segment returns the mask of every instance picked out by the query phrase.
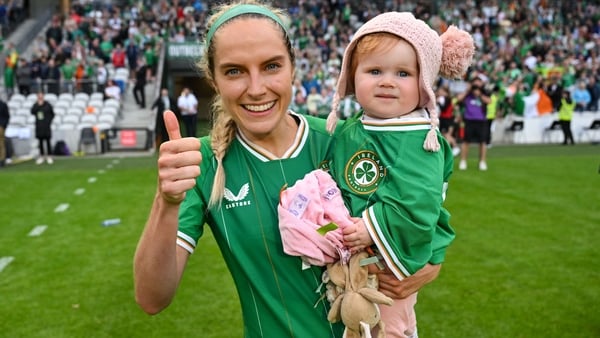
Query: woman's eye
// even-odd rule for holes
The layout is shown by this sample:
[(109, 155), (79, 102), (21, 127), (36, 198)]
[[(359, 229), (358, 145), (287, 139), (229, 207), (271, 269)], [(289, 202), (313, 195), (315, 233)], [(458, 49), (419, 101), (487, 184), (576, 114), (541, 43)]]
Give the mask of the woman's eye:
[(230, 76), (234, 76), (240, 74), (240, 71), (237, 69), (229, 69), (225, 71), (225, 75)]
[(275, 63), (270, 63), (272, 64), (268, 64), (266, 67), (267, 70), (276, 70), (280, 68), (280, 65)]

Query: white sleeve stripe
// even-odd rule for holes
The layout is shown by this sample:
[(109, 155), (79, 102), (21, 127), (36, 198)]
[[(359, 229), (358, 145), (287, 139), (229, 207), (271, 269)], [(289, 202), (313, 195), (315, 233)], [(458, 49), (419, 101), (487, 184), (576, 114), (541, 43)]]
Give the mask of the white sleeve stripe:
[(194, 252), (196, 245), (197, 244), (195, 240), (186, 234), (178, 230), (177, 235), (177, 239), (176, 243), (180, 246), (187, 250), (190, 254)]
[(376, 245), (381, 250), (379, 250), (385, 261), (390, 269), (399, 280), (401, 280), (411, 275), (391, 249), (391, 247), (382, 233), (379, 225), (371, 207), (368, 207), (363, 213), (363, 220)]
[(184, 233), (180, 231), (177, 232), (177, 237), (182, 239), (183, 240), (187, 242), (192, 246), (195, 247), (197, 244), (195, 240), (191, 237)]
[(187, 242), (179, 238), (178, 237), (176, 241), (177, 245), (178, 245), (187, 251), (191, 254), (194, 252), (194, 248)]
[(442, 201), (445, 201), (446, 197), (446, 195), (448, 188), (448, 182), (444, 182), (443, 184), (442, 195)]

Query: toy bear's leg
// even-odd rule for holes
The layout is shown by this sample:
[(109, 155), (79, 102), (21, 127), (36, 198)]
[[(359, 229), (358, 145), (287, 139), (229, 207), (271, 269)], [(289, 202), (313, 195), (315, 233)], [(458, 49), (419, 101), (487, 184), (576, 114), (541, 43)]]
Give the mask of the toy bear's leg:
[[(381, 321), (385, 326), (379, 325), (373, 330), (373, 337), (384, 338), (416, 338), (416, 314), (414, 309), (417, 299), (417, 292), (404, 299), (394, 299), (394, 304), (390, 306), (384, 305), (380, 305), (379, 307), (381, 314)], [(385, 335), (381, 335), (381, 331), (385, 331)]]

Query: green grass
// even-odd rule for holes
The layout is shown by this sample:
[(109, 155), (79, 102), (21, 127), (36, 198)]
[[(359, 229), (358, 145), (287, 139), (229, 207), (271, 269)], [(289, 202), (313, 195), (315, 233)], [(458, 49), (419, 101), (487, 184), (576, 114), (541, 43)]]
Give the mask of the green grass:
[[(171, 306), (157, 316), (147, 316), (135, 304), (133, 293), (132, 257), (147, 216), (155, 189), (156, 169), (154, 156), (121, 158), (118, 153), (111, 157), (81, 158), (58, 158), (53, 166), (37, 166), (30, 161), (0, 170), (0, 257), (13, 256), (15, 260), (0, 273), (0, 337), (241, 337), (242, 331), (237, 295), (216, 245), (208, 233), (191, 259), (178, 292)], [(525, 146), (495, 147), (489, 150), (488, 172), (476, 171), (476, 150), (472, 148), (468, 171), (456, 171), (452, 177), (447, 202), (457, 234), (439, 278), (420, 292), (417, 309), (420, 337), (600, 337), (600, 276), (596, 264), (600, 259), (598, 226), (600, 222), (600, 146), (578, 145), (574, 147), (550, 146)], [(39, 237), (26, 236), (37, 225), (48, 225), (48, 229)], [(121, 217), (121, 224), (109, 227), (99, 225), (103, 219)], [(62, 202), (70, 205), (65, 212), (57, 213), (53, 210)], [(82, 195), (73, 193), (80, 188), (86, 189)]]

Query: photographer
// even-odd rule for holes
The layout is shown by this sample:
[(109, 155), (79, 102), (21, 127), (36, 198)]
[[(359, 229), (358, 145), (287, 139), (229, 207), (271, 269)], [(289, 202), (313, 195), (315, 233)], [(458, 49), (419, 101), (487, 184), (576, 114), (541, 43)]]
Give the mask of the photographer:
[(486, 154), (487, 148), (487, 142), (489, 131), (486, 113), (486, 106), (490, 102), (490, 98), (483, 88), (483, 80), (479, 77), (475, 77), (470, 84), (466, 92), (458, 96), (458, 103), (462, 108), (462, 116), (459, 114), (459, 121), (464, 122), (464, 131), (465, 129), (464, 139), (461, 145), (461, 159), (459, 165), (459, 170), (466, 170), (469, 144), (474, 143), (479, 144), (479, 170), (483, 171), (487, 170)]

